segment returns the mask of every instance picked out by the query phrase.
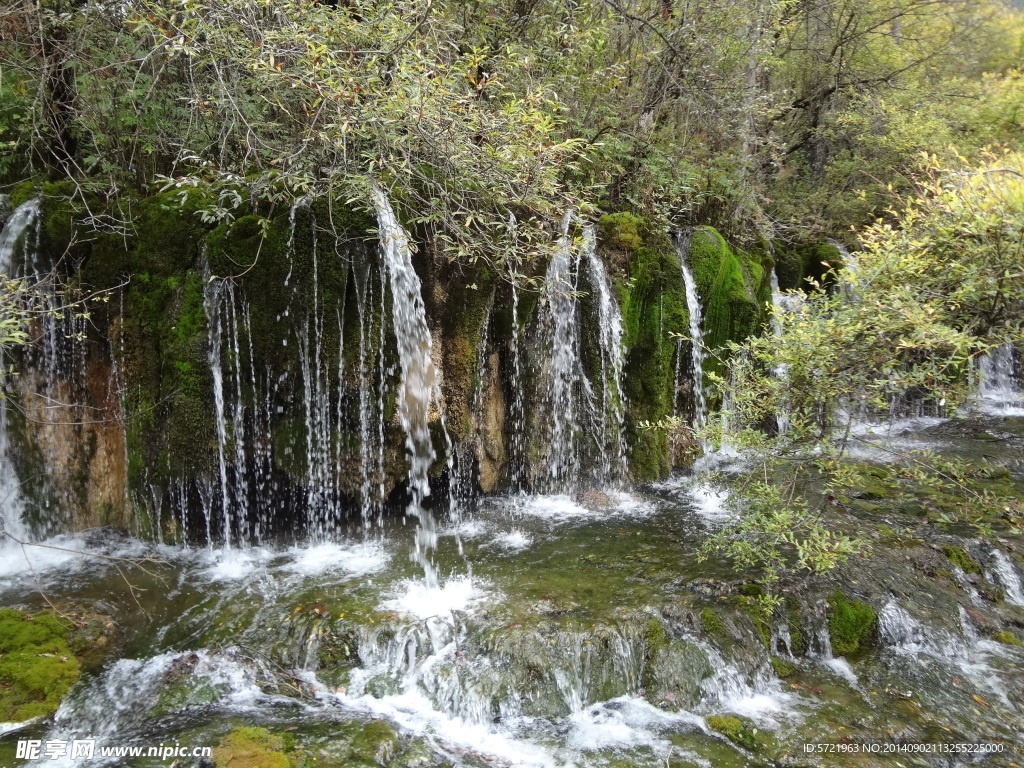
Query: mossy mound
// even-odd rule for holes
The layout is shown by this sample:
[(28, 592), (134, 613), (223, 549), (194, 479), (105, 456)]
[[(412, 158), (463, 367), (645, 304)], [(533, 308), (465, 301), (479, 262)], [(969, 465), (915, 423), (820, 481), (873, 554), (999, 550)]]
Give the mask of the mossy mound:
[(1008, 645), (1020, 646), (1024, 646), (1024, 642), (1017, 638), (1012, 632), (1006, 631), (1000, 631), (993, 634), (993, 639), (997, 642)]
[(10, 609), (1, 609), (0, 614), (0, 721), (21, 722), (34, 718), (52, 715), (80, 675), (80, 663), (69, 648), (70, 628), (51, 612), (32, 614)]
[(705, 632), (715, 635), (724, 636), (726, 633), (726, 628), (723, 622), (711, 608), (703, 608), (700, 613), (700, 619), (701, 625)]
[[(704, 342), (710, 350), (721, 350), (731, 341), (739, 341), (759, 331), (766, 319), (766, 306), (770, 301), (770, 259), (732, 249), (722, 236), (713, 228), (701, 228), (693, 231), (688, 258), (703, 308)], [(724, 373), (723, 363), (712, 354), (705, 360), (705, 369), (719, 373)]]
[(294, 753), (294, 740), (289, 736), (272, 733), (268, 729), (260, 727), (240, 727), (231, 731), (213, 751), (213, 760), (216, 768), (297, 768), (304, 763), (300, 755)]
[(751, 751), (757, 751), (760, 746), (756, 738), (756, 730), (748, 728), (739, 717), (724, 715), (713, 715), (706, 718), (707, 725), (712, 730), (719, 733), (740, 746)]
[(829, 598), (828, 623), (833, 652), (839, 655), (848, 655), (869, 644), (877, 626), (877, 614), (870, 605), (849, 598), (840, 591), (836, 591)]
[(979, 563), (972, 558), (963, 548), (951, 545), (947, 545), (943, 549), (944, 556), (966, 573), (976, 574), (980, 575), (983, 571)]
[(679, 258), (668, 234), (629, 212), (604, 215), (599, 222), (599, 240), (601, 252), (617, 290), (623, 316), (623, 344), (628, 351), (625, 358), (622, 385), (628, 406), (625, 425), (629, 467), (633, 478), (639, 481), (655, 480), (667, 475), (673, 463), (669, 442), (664, 431), (642, 429), (639, 425), (644, 422), (657, 423), (674, 412), (676, 396), (674, 389), (675, 359), (678, 345), (672, 334), (686, 334), (689, 320)]

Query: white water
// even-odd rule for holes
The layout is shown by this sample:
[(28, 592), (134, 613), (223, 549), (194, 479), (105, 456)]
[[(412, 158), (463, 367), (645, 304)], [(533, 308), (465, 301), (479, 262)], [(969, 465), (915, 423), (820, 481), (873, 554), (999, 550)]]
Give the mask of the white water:
[[(694, 413), (693, 424), (698, 428), (704, 425), (707, 419), (707, 409), (703, 370), (706, 354), (704, 343), (704, 335), (702, 309), (696, 283), (688, 263), (692, 230), (675, 237), (676, 250), (679, 257), (684, 285), (689, 318), (690, 351), (691, 359), (691, 372), (693, 384)], [(708, 452), (710, 446), (704, 445), (704, 453)]]
[(1013, 605), (1024, 606), (1024, 587), (1017, 569), (1002, 550), (995, 549), (991, 551), (992, 565), (991, 572), (995, 579), (1005, 590), (1005, 601)]
[(579, 345), (576, 292), (578, 272), (569, 230), (573, 221), (571, 210), (563, 218), (562, 233), (545, 278), (546, 319), (550, 326), (550, 355), (546, 403), (552, 429), (548, 443), (545, 472), (548, 488), (558, 490), (576, 485), (579, 468), (575, 450), (580, 422), (580, 400), (588, 394), (584, 389), (584, 380)]
[[(542, 366), (545, 389), (544, 403), (546, 420), (550, 420), (550, 432), (546, 442), (542, 486), (550, 493), (576, 489), (583, 478), (581, 468), (588, 462), (594, 466), (588, 479), (594, 486), (616, 485), (625, 477), (626, 469), (623, 429), (625, 402), (622, 392), (623, 352), (622, 343), (623, 329), (621, 315), (608, 274), (597, 253), (596, 229), (593, 225), (583, 224), (581, 241), (578, 248), (569, 234), (576, 216), (570, 210), (563, 219), (561, 235), (546, 274), (544, 302), (540, 319), (549, 356)], [(592, 381), (584, 370), (579, 287), (580, 273), (585, 264), (596, 307), (601, 374)]]
[(388, 198), (379, 188), (373, 188), (372, 197), (377, 213), (381, 250), (390, 279), (393, 328), (396, 339), (402, 372), (398, 393), (398, 410), (401, 423), (406, 435), (406, 448), (409, 465), (410, 513), (417, 517), (418, 525), (413, 558), (423, 568), (428, 586), (437, 587), (438, 579), (429, 555), (437, 543), (436, 523), (430, 510), (424, 506), (424, 500), (429, 494), (429, 468), (436, 457), (431, 438), (429, 424), (430, 407), (435, 394), (436, 374), (432, 358), (432, 342), (421, 291), (421, 283), (413, 267), (408, 235), (399, 223)]
[(995, 415), (1014, 416), (1024, 416), (1024, 392), (1021, 391), (1015, 368), (1014, 347), (1011, 343), (996, 348), (989, 354), (982, 357), (979, 362), (980, 379), (978, 392), (983, 410)]
[[(0, 400), (0, 522), (4, 531), (21, 540), (28, 539), (29, 533), (22, 521), (23, 507), (20, 485), (11, 459), (7, 428), (7, 414), (9, 406), (6, 401)], [(14, 263), (19, 249), (23, 258), (28, 245), (25, 240), (30, 229), (38, 226), (39, 200), (33, 199), (23, 204), (12, 213), (0, 233), (0, 275), (14, 278), (19, 267)], [(7, 365), (0, 350), (0, 370)]]
[(597, 294), (599, 335), (602, 376), (601, 386), (602, 402), (598, 415), (597, 439), (600, 457), (597, 477), (604, 482), (614, 482), (623, 480), (627, 471), (623, 427), (626, 403), (622, 392), (623, 356), (623, 328), (621, 314), (612, 290), (612, 285), (604, 265), (597, 254), (597, 240), (594, 225), (586, 225), (583, 230), (583, 251), (589, 271), (590, 281)]

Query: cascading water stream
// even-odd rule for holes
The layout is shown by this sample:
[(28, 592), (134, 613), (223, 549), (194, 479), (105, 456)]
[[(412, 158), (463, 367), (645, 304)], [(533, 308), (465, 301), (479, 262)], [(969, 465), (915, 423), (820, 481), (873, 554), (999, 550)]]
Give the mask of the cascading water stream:
[(997, 412), (1019, 407), (1024, 399), (1024, 395), (1017, 379), (1014, 355), (1015, 351), (1013, 344), (1006, 344), (996, 348), (990, 353), (982, 357), (979, 362), (980, 381), (978, 391), (981, 401), (988, 407)]
[(1024, 606), (1024, 585), (1015, 567), (1005, 553), (998, 549), (994, 549), (991, 553), (992, 563), (992, 574), (994, 578), (1005, 590), (1005, 599), (1007, 603), (1018, 606)]
[(621, 314), (613, 293), (611, 282), (603, 263), (597, 255), (596, 231), (594, 225), (586, 225), (583, 230), (583, 254), (586, 259), (590, 281), (597, 295), (597, 301), (602, 380), (601, 384), (602, 402), (598, 417), (598, 440), (600, 480), (615, 482), (622, 479), (626, 473), (625, 445), (623, 439), (625, 401), (621, 386), (623, 369), (623, 328)]
[[(0, 402), (0, 523), (5, 531), (22, 540), (28, 537), (28, 533), (22, 521), (23, 508), (20, 484), (13, 465), (8, 438), (7, 405)], [(16, 253), (20, 251), (23, 259), (28, 246), (25, 242), (25, 235), (33, 228), (38, 226), (40, 204), (37, 198), (20, 205), (9, 218), (0, 233), (0, 275), (14, 278)], [(0, 369), (6, 368), (6, 362), (0, 349)]]
[(399, 417), (406, 436), (406, 446), (409, 462), (409, 488), (411, 496), (409, 511), (419, 519), (413, 558), (423, 569), (428, 586), (437, 587), (437, 574), (429, 556), (437, 542), (436, 523), (430, 510), (424, 506), (424, 499), (430, 494), (429, 469), (436, 456), (432, 443), (429, 426), (429, 411), (435, 391), (436, 375), (432, 358), (432, 342), (421, 291), (421, 283), (413, 267), (408, 235), (399, 223), (389, 200), (381, 189), (373, 188), (372, 199), (377, 213), (381, 251), (389, 274), (392, 297), (392, 317), (402, 374), (397, 396)]
[(551, 421), (551, 432), (548, 447), (546, 478), (549, 487), (558, 490), (575, 485), (578, 471), (575, 449), (580, 420), (578, 402), (584, 378), (580, 355), (578, 331), (577, 304), (574, 294), (577, 289), (578, 269), (569, 231), (575, 215), (570, 210), (563, 218), (559, 242), (546, 274), (546, 311), (551, 333), (549, 372), (547, 379), (547, 404)]
[[(704, 335), (702, 309), (696, 283), (688, 262), (692, 232), (688, 230), (675, 237), (675, 244), (681, 268), (689, 317), (689, 325), (694, 405), (694, 415), (693, 422), (695, 427), (701, 427), (707, 422), (707, 407), (703, 376), (703, 367), (706, 355), (704, 343)], [(709, 446), (704, 446), (706, 454)]]
[[(546, 274), (545, 304), (541, 318), (545, 344), (550, 353), (543, 370), (546, 381), (545, 402), (551, 422), (543, 484), (548, 490), (558, 492), (576, 488), (581, 480), (580, 470), (592, 447), (595, 485), (615, 484), (625, 476), (626, 466), (622, 429), (625, 405), (621, 384), (623, 367), (622, 320), (607, 271), (597, 254), (596, 227), (583, 224), (580, 248), (575, 248), (569, 233), (576, 216), (570, 210), (563, 219), (561, 235)], [(600, 377), (589, 378), (584, 363), (579, 296), (581, 273), (584, 269), (593, 296), (596, 319)]]

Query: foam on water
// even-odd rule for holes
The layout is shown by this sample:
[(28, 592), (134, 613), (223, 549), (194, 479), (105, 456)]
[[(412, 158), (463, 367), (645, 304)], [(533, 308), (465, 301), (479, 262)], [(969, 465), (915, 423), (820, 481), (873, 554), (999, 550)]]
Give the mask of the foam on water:
[(203, 552), (203, 558), (204, 566), (199, 570), (198, 575), (207, 580), (215, 582), (234, 581), (246, 578), (264, 567), (273, 555), (271, 551), (260, 548), (251, 549), (230, 549), (208, 550)]
[(33, 574), (39, 575), (101, 567), (108, 567), (111, 563), (103, 557), (135, 558), (151, 555), (151, 548), (143, 542), (119, 538), (99, 543), (88, 541), (81, 535), (61, 534), (42, 541), (24, 545), (6, 544), (0, 550), (0, 583), (34, 578)]
[(517, 737), (503, 729), (496, 729), (451, 717), (435, 709), (430, 700), (419, 690), (411, 689), (402, 693), (378, 698), (367, 695), (356, 698), (337, 696), (352, 708), (370, 715), (389, 719), (401, 727), (425, 736), (457, 754), (463, 752), (486, 756), (485, 762), (492, 762), (526, 768), (557, 768), (565, 765), (545, 749)]
[(490, 528), (486, 522), (478, 519), (471, 519), (469, 520), (461, 520), (447, 529), (444, 533), (467, 539), (473, 539), (481, 537), (488, 533)]
[(525, 532), (517, 528), (513, 528), (512, 530), (496, 535), (492, 541), (493, 546), (508, 552), (517, 552), (528, 548), (531, 544), (533, 540), (531, 536)]
[(694, 510), (703, 518), (711, 522), (722, 523), (732, 519), (736, 516), (725, 506), (730, 494), (724, 490), (717, 490), (703, 483), (693, 483), (687, 489), (687, 495), (692, 503)]
[(673, 745), (660, 735), (666, 730), (681, 725), (689, 725), (698, 730), (707, 730), (702, 718), (685, 711), (669, 712), (654, 707), (643, 699), (632, 697), (621, 697), (590, 706), (570, 716), (567, 744), (570, 749), (585, 752), (590, 752), (612, 748), (617, 749), (634, 749), (640, 747), (648, 747), (663, 757), (667, 757)]
[(571, 496), (564, 495), (543, 495), (524, 497), (518, 497), (512, 500), (510, 508), (514, 515), (521, 516), (538, 517), (550, 522), (560, 522), (583, 518), (594, 518), (599, 514), (575, 502)]
[(387, 566), (390, 556), (379, 542), (363, 542), (351, 544), (343, 544), (328, 542), (308, 547), (293, 547), (286, 552), (290, 558), (282, 570), (305, 576), (315, 576), (328, 573), (344, 572), (348, 577), (361, 577), (377, 573)]
[(395, 612), (415, 617), (422, 620), (434, 617), (448, 618), (455, 611), (466, 611), (472, 609), (485, 599), (491, 597), (491, 593), (484, 589), (477, 580), (468, 575), (460, 575), (449, 579), (435, 586), (430, 586), (422, 581), (405, 580), (399, 584), (397, 593), (382, 603), (384, 607)]

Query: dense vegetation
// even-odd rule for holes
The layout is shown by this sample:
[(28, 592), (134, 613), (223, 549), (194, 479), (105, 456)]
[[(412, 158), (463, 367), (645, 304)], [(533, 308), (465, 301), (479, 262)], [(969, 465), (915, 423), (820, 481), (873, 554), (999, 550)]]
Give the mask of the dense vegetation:
[[(1021, 86), (1014, 64), (1020, 43), (1014, 17), (1001, 3), (912, 0), (736, 0), (713, 3), (634, 0), (433, 2), (253, 2), (241, 0), (160, 3), (17, 0), (1, 13), (0, 173), (8, 182), (40, 173), (74, 178), (83, 206), (117, 198), (130, 188), (202, 186), (216, 193), (207, 216), (224, 221), (239, 215), (243, 187), (274, 201), (312, 194), (363, 200), (370, 180), (387, 185), (409, 219), (444, 245), (450, 257), (501, 263), (510, 276), (525, 274), (522, 263), (551, 244), (551, 228), (567, 206), (633, 211), (665, 223), (714, 225), (735, 242), (816, 242), (882, 216), (926, 164), (921, 153), (954, 145), (971, 161), (982, 147), (1018, 139)], [(113, 204), (95, 212), (97, 223), (115, 230), (132, 224), (130, 214)]]

